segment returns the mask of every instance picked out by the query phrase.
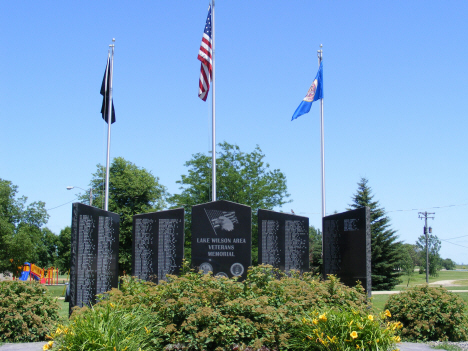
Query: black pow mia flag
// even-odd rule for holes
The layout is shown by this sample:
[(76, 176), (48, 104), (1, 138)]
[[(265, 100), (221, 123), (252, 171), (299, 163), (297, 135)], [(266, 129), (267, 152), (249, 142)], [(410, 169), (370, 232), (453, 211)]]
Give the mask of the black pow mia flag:
[[(107, 62), (107, 63), (102, 83), (101, 87), (100, 94), (103, 95), (103, 100), (101, 110), (102, 117), (108, 124), (108, 112), (110, 96), (110, 58), (108, 55)], [(114, 106), (112, 100), (112, 119), (111, 123), (114, 123), (116, 121), (115, 116), (115, 111)]]

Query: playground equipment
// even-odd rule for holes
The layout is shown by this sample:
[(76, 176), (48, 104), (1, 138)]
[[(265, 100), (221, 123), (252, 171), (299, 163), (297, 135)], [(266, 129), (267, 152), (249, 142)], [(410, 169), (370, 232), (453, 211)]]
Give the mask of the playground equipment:
[(59, 269), (57, 268), (51, 267), (47, 269), (46, 284), (50, 285), (57, 284), (58, 286), (58, 283)]
[(23, 266), (23, 270), (19, 278), (19, 280), (27, 281), (29, 277), (29, 280), (38, 280), (41, 284), (45, 284), (46, 282), (44, 275), (44, 270), (41, 268), (33, 264), (28, 263), (30, 262), (25, 262)]
[(23, 268), (20, 277), (17, 279), (24, 281), (28, 280), (30, 273), (31, 268), (31, 264), (27, 262), (25, 262), (23, 266)]

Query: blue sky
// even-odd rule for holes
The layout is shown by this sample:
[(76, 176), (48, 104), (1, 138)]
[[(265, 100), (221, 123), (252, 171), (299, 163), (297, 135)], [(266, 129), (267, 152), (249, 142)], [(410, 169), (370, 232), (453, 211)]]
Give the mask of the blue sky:
[[(285, 172), (292, 201), (281, 209), (310, 217), (311, 225), (321, 226), (320, 143), (319, 103), (315, 103), (309, 113), (291, 123), (291, 116), (306, 93), (317, 72), (316, 50), (323, 44), (324, 58), (324, 101), (327, 213), (346, 209), (361, 177), (367, 177), (377, 199), (388, 212), (392, 225), (403, 242), (414, 243), (423, 230), (423, 221), (417, 218), (420, 211), (435, 212), (435, 219), (430, 221), (433, 231), (442, 241), (441, 255), (468, 264), (468, 233), (465, 219), (468, 208), (467, 168), (468, 90), (467, 1), (392, 1), (232, 1), (218, 0), (216, 4), (216, 76), (217, 140), (234, 143), (247, 153), (260, 144), (270, 165)], [(65, 190), (68, 184), (86, 188), (98, 163), (105, 163), (107, 125), (100, 117), (101, 98), (99, 92), (109, 44), (115, 37), (114, 96), (117, 121), (112, 127), (111, 157), (121, 156), (159, 177), (170, 193), (178, 192), (177, 180), (187, 171), (183, 164), (195, 153), (209, 151), (211, 147), (211, 104), (202, 102), (197, 96), (200, 62), (196, 59), (207, 14), (208, 1), (95, 1), (63, 2), (27, 1), (0, 3), (0, 62), (2, 69), (0, 81), (0, 177), (12, 181), (30, 201), (45, 201), (50, 215), (48, 226), (56, 233), (71, 223), (71, 204), (55, 207), (73, 200), (78, 192)]]

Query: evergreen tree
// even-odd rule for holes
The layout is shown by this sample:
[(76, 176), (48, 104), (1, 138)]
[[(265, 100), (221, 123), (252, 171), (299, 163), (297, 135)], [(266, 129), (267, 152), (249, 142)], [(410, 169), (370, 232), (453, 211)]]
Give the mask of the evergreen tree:
[(400, 257), (402, 244), (397, 241), (396, 231), (390, 228), (390, 220), (386, 215), (385, 209), (381, 207), (378, 201), (373, 201), (372, 189), (368, 185), (368, 180), (362, 177), (358, 184), (358, 188), (356, 193), (352, 198), (353, 203), (349, 205), (351, 210), (366, 206), (370, 208), (371, 224), (371, 258), (372, 290), (390, 290), (400, 282), (399, 278), (401, 274), (399, 270), (402, 264)]

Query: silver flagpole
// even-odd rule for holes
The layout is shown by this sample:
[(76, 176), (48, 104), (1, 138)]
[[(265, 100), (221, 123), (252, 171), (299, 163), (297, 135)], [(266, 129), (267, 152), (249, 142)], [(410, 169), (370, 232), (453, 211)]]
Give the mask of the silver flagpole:
[[(320, 101), (321, 123), (321, 170), (322, 204), (322, 218), (325, 217), (326, 213), (325, 190), (325, 166), (324, 143), (324, 130), (323, 107), (323, 95)], [(319, 68), (322, 61), (323, 49), (322, 51), (323, 44), (320, 45), (320, 50), (317, 51), (318, 61)], [(322, 230), (323, 233), (323, 227)]]
[(215, 106), (215, 0), (212, 0), (212, 201), (216, 201), (216, 129)]
[(105, 203), (104, 210), (108, 211), (109, 187), (110, 162), (110, 145), (111, 135), (112, 113), (113, 108), (112, 99), (112, 93), (113, 69), (114, 47), (115, 39), (113, 39), (113, 44), (109, 45), (109, 47), (112, 47), (112, 53), (110, 63), (110, 74), (109, 85), (108, 90), (109, 88), (108, 114), (107, 119), (108, 127), (107, 150), (106, 171), (105, 194)]

